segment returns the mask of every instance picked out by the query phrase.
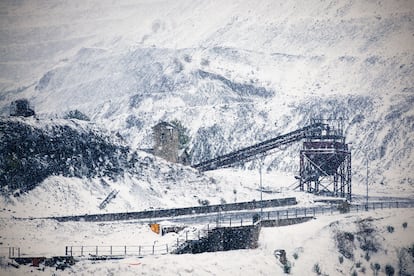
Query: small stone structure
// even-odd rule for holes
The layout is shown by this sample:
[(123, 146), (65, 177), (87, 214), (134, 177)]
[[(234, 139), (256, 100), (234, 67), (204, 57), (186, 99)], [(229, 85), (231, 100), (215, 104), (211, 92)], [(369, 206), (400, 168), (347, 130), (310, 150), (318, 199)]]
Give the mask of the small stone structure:
[(179, 162), (179, 132), (177, 128), (173, 124), (166, 122), (160, 122), (152, 128), (154, 137), (154, 155), (161, 157), (168, 161), (176, 163)]
[(19, 116), (26, 117), (33, 116), (35, 115), (34, 108), (32, 107), (27, 99), (19, 99), (17, 100), (12, 102), (10, 108), (10, 116)]
[(226, 227), (220, 227), (210, 230), (207, 236), (203, 237), (198, 240), (188, 240), (175, 250), (174, 254), (195, 254), (207, 252), (226, 251), (244, 249), (253, 249), (258, 248), (258, 241), (261, 228), (261, 222), (254, 223), (256, 224), (246, 226)]

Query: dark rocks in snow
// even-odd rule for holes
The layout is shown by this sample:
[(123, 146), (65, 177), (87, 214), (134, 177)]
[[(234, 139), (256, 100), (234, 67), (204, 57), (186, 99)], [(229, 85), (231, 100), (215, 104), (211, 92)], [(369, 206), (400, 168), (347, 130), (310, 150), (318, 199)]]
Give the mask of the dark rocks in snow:
[(61, 175), (71, 177), (84, 177), (105, 176), (113, 179), (136, 165), (129, 163), (129, 148), (116, 143), (112, 139), (86, 124), (79, 121), (49, 122), (44, 126), (45, 122), (36, 120), (14, 119), (2, 119), (0, 123), (1, 134), (0, 139), (0, 188), (3, 193), (9, 194), (18, 189), (24, 192), (32, 189), (38, 184), (51, 175)]
[(16, 116), (27, 117), (34, 116), (35, 114), (34, 108), (32, 107), (27, 99), (21, 99), (14, 101), (11, 103), (10, 110), (10, 116)]
[(67, 112), (64, 116), (64, 119), (75, 119), (79, 120), (90, 121), (90, 118), (86, 115), (80, 111), (76, 109), (75, 110), (71, 110)]
[(220, 82), (228, 87), (234, 92), (242, 96), (256, 96), (265, 98), (269, 98), (273, 96), (274, 96), (274, 92), (269, 90), (266, 90), (265, 88), (246, 83), (238, 83), (230, 80), (221, 75), (212, 73), (206, 71), (200, 70), (199, 69), (197, 73), (200, 78), (204, 79), (215, 80)]

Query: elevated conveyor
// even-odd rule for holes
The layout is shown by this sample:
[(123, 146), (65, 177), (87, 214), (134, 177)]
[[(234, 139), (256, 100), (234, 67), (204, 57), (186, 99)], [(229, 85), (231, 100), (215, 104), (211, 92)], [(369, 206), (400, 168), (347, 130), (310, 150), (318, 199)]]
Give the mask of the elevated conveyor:
[(305, 138), (320, 137), (323, 130), (327, 130), (329, 133), (329, 126), (322, 123), (315, 123), (291, 132), (262, 142), (221, 156), (193, 165), (193, 167), (201, 171), (207, 171), (216, 169), (229, 167), (235, 164), (250, 161), (267, 152), (284, 145), (287, 145)]

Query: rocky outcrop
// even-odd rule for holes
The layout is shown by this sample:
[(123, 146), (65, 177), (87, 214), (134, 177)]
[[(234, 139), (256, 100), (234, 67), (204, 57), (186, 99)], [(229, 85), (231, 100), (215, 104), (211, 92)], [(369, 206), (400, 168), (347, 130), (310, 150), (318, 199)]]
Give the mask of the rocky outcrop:
[(0, 120), (0, 185), (2, 192), (7, 194), (19, 190), (24, 192), (30, 190), (50, 175), (61, 175), (71, 177), (84, 177), (105, 176), (114, 179), (125, 171), (134, 168), (134, 161), (131, 157), (129, 148), (117, 143), (116, 139), (104, 134), (91, 124), (76, 120), (57, 120), (43, 121), (31, 118), (11, 118)]

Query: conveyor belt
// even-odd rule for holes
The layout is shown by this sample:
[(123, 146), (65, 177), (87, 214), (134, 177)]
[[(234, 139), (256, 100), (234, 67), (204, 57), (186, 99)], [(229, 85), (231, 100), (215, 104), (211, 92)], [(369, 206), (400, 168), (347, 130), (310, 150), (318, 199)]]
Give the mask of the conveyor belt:
[(284, 145), (290, 144), (294, 142), (299, 141), (304, 138), (317, 136), (321, 136), (322, 130), (326, 129), (327, 125), (320, 123), (315, 123), (294, 131), (262, 142), (245, 148), (240, 149), (236, 151), (193, 165), (193, 167), (201, 171), (205, 171), (228, 167), (238, 163), (250, 161), (259, 155), (263, 154), (266, 152)]

